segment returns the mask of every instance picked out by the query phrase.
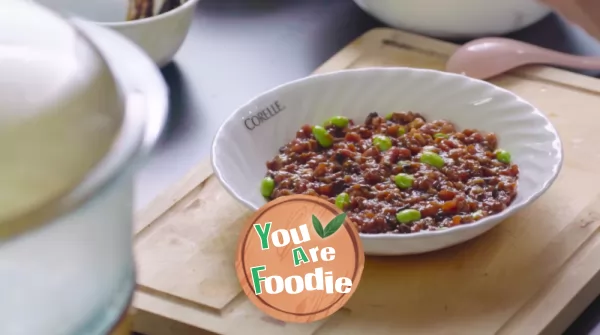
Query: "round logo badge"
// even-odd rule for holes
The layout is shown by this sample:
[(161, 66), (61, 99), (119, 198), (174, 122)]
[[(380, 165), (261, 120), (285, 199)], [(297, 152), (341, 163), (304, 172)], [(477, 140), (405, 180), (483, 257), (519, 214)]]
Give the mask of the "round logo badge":
[(236, 271), (243, 290), (252, 302), (265, 313), (279, 320), (287, 322), (307, 323), (322, 319), (332, 314), (344, 306), (358, 286), (364, 266), (364, 253), (357, 229), (341, 210), (327, 201), (318, 197), (303, 195), (294, 195), (279, 198), (268, 203), (257, 211), (248, 221), (244, 227), (240, 236), (236, 260)]

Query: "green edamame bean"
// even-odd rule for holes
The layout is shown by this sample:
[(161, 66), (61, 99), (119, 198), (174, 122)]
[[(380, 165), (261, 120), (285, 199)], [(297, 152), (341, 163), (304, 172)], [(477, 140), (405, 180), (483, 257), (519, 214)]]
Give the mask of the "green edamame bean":
[(342, 192), (336, 196), (335, 203), (335, 205), (339, 208), (343, 210), (345, 206), (349, 204), (350, 202), (350, 198), (348, 194), (344, 192)]
[(398, 129), (398, 136), (401, 136), (405, 134), (406, 132), (406, 128), (404, 126), (400, 126)]
[(340, 128), (344, 128), (348, 125), (349, 121), (349, 119), (345, 117), (341, 116), (337, 116), (330, 118), (328, 121), (328, 123)]
[(436, 133), (435, 135), (434, 133), (434, 138), (442, 138), (446, 139), (450, 137), (449, 136), (448, 134), (440, 133)]
[(391, 120), (393, 116), (393, 113), (388, 113), (385, 117), (386, 120)]
[(445, 163), (442, 157), (437, 154), (433, 152), (426, 151), (421, 154), (420, 161), (423, 163), (439, 168), (443, 167)]
[(326, 148), (330, 147), (333, 143), (333, 140), (331, 136), (327, 131), (326, 129), (321, 126), (317, 125), (313, 127), (312, 132), (315, 137), (317, 141), (321, 146)]
[(407, 189), (411, 187), (414, 181), (414, 176), (408, 174), (402, 173), (400, 173), (394, 177), (394, 181), (397, 186), (402, 189)]
[(373, 139), (373, 144), (377, 146), (378, 147), (380, 151), (385, 151), (392, 147), (392, 142), (390, 138), (386, 136), (382, 135), (375, 135)]
[(413, 209), (408, 209), (400, 211), (396, 215), (397, 221), (401, 223), (408, 223), (419, 220), (421, 219), (421, 215), (420, 211)]
[(503, 163), (508, 164), (511, 162), (511, 156), (509, 152), (501, 149), (499, 149), (495, 152), (497, 160)]
[(260, 188), (261, 194), (265, 197), (270, 197), (275, 187), (275, 183), (273, 179), (269, 177), (265, 177), (261, 182)]

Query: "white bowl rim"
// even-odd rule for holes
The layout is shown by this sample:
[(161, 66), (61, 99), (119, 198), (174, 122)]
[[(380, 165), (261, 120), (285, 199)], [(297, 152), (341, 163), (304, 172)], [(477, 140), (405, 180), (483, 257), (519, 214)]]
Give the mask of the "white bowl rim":
[(553, 168), (553, 174), (540, 189), (535, 192), (518, 205), (511, 204), (504, 210), (472, 223), (434, 231), (423, 231), (407, 234), (393, 234), (389, 233), (375, 234), (369, 234), (359, 233), (361, 239), (372, 240), (387, 240), (425, 238), (454, 234), (464, 230), (470, 230), (479, 226), (484, 226), (492, 221), (499, 223), (540, 197), (551, 186), (558, 176), (562, 168), (563, 163), (564, 151), (561, 139), (554, 126), (546, 116), (537, 108), (514, 93), (508, 90), (485, 81), (457, 74), (437, 70), (406, 67), (367, 67), (355, 69), (347, 69), (319, 74), (314, 74), (279, 85), (255, 96), (235, 110), (221, 125), (214, 136), (211, 148), (211, 165), (214, 173), (229, 194), (249, 208), (256, 210), (250, 202), (245, 200), (222, 178), (220, 169), (215, 162), (217, 139), (222, 135), (224, 127), (237, 115), (260, 98), (284, 88), (315, 79), (324, 77), (335, 76), (346, 73), (374, 72), (407, 71), (426, 73), (434, 73), (438, 75), (454, 77), (461, 77), (478, 85), (482, 85), (509, 95), (515, 98), (521, 103), (531, 108), (532, 112), (546, 121), (549, 126), (545, 128), (553, 134), (559, 150), (557, 154), (558, 162)]
[(136, 20), (128, 21), (105, 21), (87, 20), (89, 21), (102, 26), (114, 28), (132, 26), (148, 23), (160, 20), (166, 19), (171, 16), (176, 15), (180, 12), (188, 9), (188, 7), (192, 7), (201, 0), (187, 0), (185, 3), (176, 8), (165, 13), (146, 18)]

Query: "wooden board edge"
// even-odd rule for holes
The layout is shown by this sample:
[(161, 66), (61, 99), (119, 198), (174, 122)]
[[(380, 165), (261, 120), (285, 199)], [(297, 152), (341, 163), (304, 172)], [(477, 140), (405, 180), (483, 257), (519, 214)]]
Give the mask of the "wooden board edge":
[[(600, 263), (590, 256), (600, 252), (600, 236), (598, 232), (600, 228), (600, 213), (597, 209), (600, 204), (600, 195), (598, 195), (582, 209), (572, 222), (567, 225), (556, 238), (551, 241), (549, 245), (560, 245), (562, 249), (570, 248), (566, 245), (572, 242), (575, 247), (559, 267), (548, 274), (549, 280), (542, 285), (512, 316), (502, 327), (499, 332), (503, 334), (518, 334), (522, 332), (533, 334), (552, 332), (559, 328), (563, 331), (576, 317), (572, 311), (579, 309), (579, 313), (588, 305), (577, 305), (582, 299), (575, 300), (576, 296), (585, 288), (592, 289), (594, 285), (590, 286), (594, 277), (600, 272)], [(543, 250), (536, 262), (543, 263), (550, 262), (558, 257), (544, 257), (547, 253)], [(562, 231), (570, 231), (577, 232), (577, 235), (569, 234), (571, 236), (567, 242), (562, 235)], [(548, 328), (550, 324), (554, 325), (553, 329)], [(567, 309), (568, 304), (573, 309)], [(599, 290), (594, 296), (598, 296)], [(572, 317), (569, 321), (568, 316)]]
[(216, 333), (211, 332), (166, 318), (143, 310), (134, 310), (133, 319), (131, 323), (132, 327), (131, 326), (132, 331), (145, 335), (215, 335)]
[(320, 74), (340, 70), (341, 65), (343, 70), (348, 67), (361, 56), (362, 51), (378, 45), (380, 40), (384, 39), (388, 35), (390, 29), (386, 28), (375, 28), (366, 32), (362, 35), (352, 41), (332, 56), (314, 71), (312, 74)]
[(544, 83), (544, 82), (559, 86), (589, 93), (596, 95), (600, 94), (600, 81), (598, 78), (587, 76), (581, 74), (550, 67), (538, 65), (532, 65), (512, 72), (511, 74), (516, 77), (540, 82)]
[[(564, 305), (563, 309), (557, 315), (546, 327), (541, 333), (542, 335), (559, 334), (563, 334), (573, 323), (594, 301), (600, 294), (600, 273), (596, 273), (587, 280), (586, 279), (587, 284), (582, 287), (568, 303)], [(565, 287), (572, 287), (569, 285), (565, 285)]]
[(148, 335), (157, 335), (170, 334), (157, 330), (153, 330), (148, 324), (160, 325), (161, 324), (168, 325), (173, 335), (184, 335), (173, 330), (182, 329), (199, 330), (188, 334), (193, 335), (216, 334), (222, 334), (224, 329), (220, 324), (226, 322), (217, 315), (208, 313), (203, 313), (189, 307), (162, 298), (162, 297), (138, 290), (135, 294), (133, 302), (134, 311), (133, 330)]
[[(441, 53), (448, 58), (459, 46), (456, 44), (425, 36), (386, 27), (378, 27), (368, 31), (354, 40), (349, 44), (335, 54), (313, 73), (318, 74), (339, 70), (341, 64), (345, 69), (361, 56), (364, 50), (372, 49), (385, 40), (392, 40), (410, 46), (415, 46), (417, 41), (419, 44), (419, 49), (425, 47), (428, 51)], [(560, 86), (584, 91), (596, 94), (600, 94), (600, 81), (596, 78), (556, 68), (539, 65), (531, 65), (514, 70), (504, 75), (509, 75), (523, 79), (534, 80), (555, 84)]]
[[(595, 283), (594, 279), (599, 276), (597, 259), (589, 255), (600, 253), (600, 235), (596, 233), (582, 245), (541, 290), (528, 300), (524, 306), (514, 314), (519, 316), (511, 319), (500, 329), (499, 334), (520, 334), (524, 332), (530, 334), (561, 334), (573, 321), (600, 293), (600, 283)], [(582, 296), (581, 293), (587, 290), (587, 294), (593, 294), (593, 296)], [(568, 268), (572, 271), (564, 271)], [(574, 281), (578, 284), (573, 285)]]
[(206, 159), (192, 168), (184, 177), (161, 193), (136, 215), (134, 226), (134, 236), (140, 232), (173, 206), (195, 188), (209, 178), (213, 172), (210, 159)]

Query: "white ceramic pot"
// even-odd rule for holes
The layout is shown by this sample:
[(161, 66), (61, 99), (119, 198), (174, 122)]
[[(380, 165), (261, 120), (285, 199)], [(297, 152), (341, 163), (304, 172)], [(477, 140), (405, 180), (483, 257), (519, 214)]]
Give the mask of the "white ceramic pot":
[(484, 0), (353, 0), (365, 11), (390, 26), (431, 36), (443, 38), (471, 38), (506, 34), (531, 25), (550, 13), (550, 9), (536, 0), (504, 0), (500, 1)]
[(194, 11), (199, 0), (189, 0), (180, 6), (166, 13), (134, 21), (126, 21), (129, 0), (35, 0), (36, 2), (53, 9), (65, 13), (73, 14), (94, 22), (104, 27), (110, 28), (122, 34), (142, 48), (160, 68), (169, 63), (182, 45), (189, 31), (194, 15)]
[[(6, 0), (0, 15), (0, 136), (12, 136), (12, 146), (0, 146), (0, 156), (11, 160), (3, 160), (0, 189), (0, 334), (23, 335), (107, 334), (127, 308), (135, 286), (135, 271), (132, 247), (133, 194), (133, 174), (140, 157), (147, 152), (157, 139), (165, 122), (168, 103), (166, 85), (154, 63), (139, 49), (116, 33), (83, 21), (68, 21), (42, 7), (18, 0)], [(37, 192), (30, 191), (25, 183), (35, 179)], [(15, 68), (19, 69), (19, 76), (6, 77)], [(82, 162), (91, 162), (90, 169), (81, 168)], [(107, 149), (101, 145), (108, 141)]]

